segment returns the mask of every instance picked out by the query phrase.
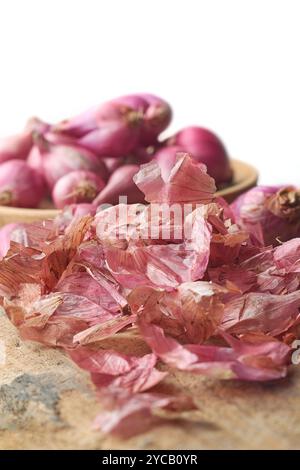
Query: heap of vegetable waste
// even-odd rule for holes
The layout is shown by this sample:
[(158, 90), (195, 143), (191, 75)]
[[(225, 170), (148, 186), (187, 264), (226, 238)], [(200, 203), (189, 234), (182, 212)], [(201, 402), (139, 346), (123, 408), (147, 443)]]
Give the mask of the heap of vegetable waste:
[[(120, 204), (105, 208), (101, 205), (83, 204), (70, 206), (55, 220), (38, 223), (6, 226), (0, 233), (3, 259), (0, 263), (0, 290), (3, 305), (9, 318), (18, 329), (22, 338), (63, 349), (78, 366), (90, 373), (104, 408), (96, 419), (95, 425), (104, 432), (117, 432), (123, 435), (139, 432), (159, 417), (195, 409), (192, 397), (160, 389), (161, 384), (174, 369), (222, 380), (266, 381), (284, 378), (292, 361), (294, 341), (299, 337), (300, 276), (300, 202), (298, 189), (291, 187), (271, 188), (257, 187), (242, 196), (230, 206), (222, 199), (213, 197), (217, 186), (205, 166), (184, 153), (179, 153), (170, 172), (166, 175), (156, 159), (142, 166), (133, 177), (137, 189), (149, 204)], [(121, 351), (119, 338), (126, 336), (144, 344), (139, 354)], [(70, 133), (70, 124), (66, 123), (59, 129)], [(143, 137), (148, 143), (152, 133), (144, 131)], [(111, 346), (107, 348), (107, 339), (113, 339)]]

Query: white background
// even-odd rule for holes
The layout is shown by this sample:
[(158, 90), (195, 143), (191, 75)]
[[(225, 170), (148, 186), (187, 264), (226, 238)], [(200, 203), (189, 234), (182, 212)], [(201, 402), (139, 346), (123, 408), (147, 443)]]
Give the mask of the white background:
[(66, 117), (110, 97), (137, 91), (147, 91), (163, 96), (172, 103), (175, 113), (171, 132), (185, 125), (198, 124), (211, 128), (221, 136), (232, 156), (252, 163), (259, 169), (262, 183), (300, 183), (299, 170), (300, 144), (300, 0), (293, 0), (147, 0), (48, 0), (0, 0), (0, 136), (20, 130), (29, 115), (38, 115), (46, 120), (53, 121)]

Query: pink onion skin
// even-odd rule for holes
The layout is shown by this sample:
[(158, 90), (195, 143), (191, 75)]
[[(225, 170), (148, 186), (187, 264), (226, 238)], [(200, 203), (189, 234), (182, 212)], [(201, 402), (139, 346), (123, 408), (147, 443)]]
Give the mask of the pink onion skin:
[(140, 203), (144, 202), (144, 195), (138, 188), (135, 184), (133, 180), (133, 176), (139, 171), (139, 165), (124, 165), (116, 170), (110, 177), (106, 186), (95, 199), (94, 204), (98, 205), (106, 203), (114, 205), (115, 204), (119, 204), (119, 196), (127, 196), (127, 204)]
[(167, 147), (164, 147), (159, 150), (156, 152), (154, 157), (158, 164), (161, 170), (161, 174), (164, 181), (167, 181), (172, 169), (174, 166), (176, 162), (177, 157), (176, 156), (178, 152), (182, 152), (183, 150), (181, 147), (177, 146), (171, 146)]
[(104, 188), (105, 184), (104, 180), (99, 176), (89, 171), (79, 170), (81, 171), (74, 171), (67, 174), (58, 180), (53, 189), (52, 193), (52, 197), (55, 205), (58, 209), (62, 209), (65, 205), (84, 203), (89, 203), (93, 201), (98, 193)]
[(45, 186), (43, 181), (38, 172), (33, 169), (23, 160), (11, 160), (0, 164), (0, 205), (27, 208), (34, 208), (38, 206), (42, 199), (45, 193)]
[(98, 175), (106, 182), (108, 178), (108, 172), (105, 163), (91, 152), (85, 149), (72, 146), (60, 145), (51, 145), (48, 152), (42, 154), (42, 165), (44, 176), (50, 189), (51, 190), (59, 179), (70, 172), (79, 170), (90, 171)]
[(13, 233), (13, 232), (20, 228), (24, 227), (22, 226), (24, 225), (16, 223), (12, 223), (4, 226), (0, 229), (0, 260), (2, 260), (6, 255), (10, 247), (10, 243), (13, 238), (14, 240)]
[(183, 129), (167, 140), (166, 144), (170, 146), (177, 146), (181, 147), (183, 151), (190, 153), (196, 161), (203, 163), (207, 166), (208, 173), (215, 179), (217, 185), (230, 182), (232, 175), (232, 171), (229, 158), (226, 150), (222, 142), (214, 133), (207, 129), (195, 126), (191, 126)]
[(33, 144), (31, 131), (27, 130), (20, 134), (12, 136), (7, 137), (0, 140), (0, 163), (14, 159), (26, 159), (27, 156)]
[[(292, 196), (292, 201), (289, 209), (289, 204), (280, 204), (280, 194), (285, 190), (286, 186), (257, 186), (238, 197), (231, 205), (231, 209), (239, 226), (249, 232), (254, 241), (261, 245), (271, 245), (275, 246), (284, 241), (300, 236), (300, 197), (299, 192), (293, 187), (289, 187), (289, 192)], [(271, 206), (271, 201), (278, 203), (276, 211)], [(294, 196), (298, 192), (296, 205)]]

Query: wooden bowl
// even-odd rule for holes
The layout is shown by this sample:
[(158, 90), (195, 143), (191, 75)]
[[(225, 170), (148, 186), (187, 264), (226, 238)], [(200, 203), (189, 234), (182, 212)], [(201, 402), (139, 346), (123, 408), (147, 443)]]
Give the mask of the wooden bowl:
[[(237, 196), (256, 185), (258, 177), (258, 173), (256, 169), (250, 165), (241, 161), (232, 159), (231, 162), (233, 170), (233, 181), (231, 185), (223, 189), (219, 190), (216, 194), (225, 198), (228, 202), (232, 202)], [(0, 206), (0, 226), (14, 222), (30, 222), (40, 220), (52, 219), (59, 214), (59, 210), (52, 208), (45, 208), (31, 209)]]

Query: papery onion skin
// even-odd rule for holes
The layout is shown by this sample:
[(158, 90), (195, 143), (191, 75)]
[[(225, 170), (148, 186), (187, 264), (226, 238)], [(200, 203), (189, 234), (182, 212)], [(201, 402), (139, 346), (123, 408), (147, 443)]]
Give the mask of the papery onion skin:
[(238, 197), (231, 205), (237, 223), (251, 234), (256, 241), (262, 245), (272, 245), (276, 246), (280, 243), (300, 236), (300, 191), (291, 186), (257, 186)]
[(0, 139), (0, 163), (14, 159), (26, 159), (27, 156), (33, 144), (31, 131), (27, 130), (20, 134)]
[(6, 255), (9, 249), (10, 245), (10, 241), (12, 240), (13, 236), (13, 232), (17, 230), (19, 228), (23, 226), (22, 224), (14, 223), (10, 223), (0, 228), (0, 260)]
[(182, 150), (191, 154), (196, 161), (203, 163), (207, 166), (208, 173), (213, 177), (218, 185), (230, 182), (232, 178), (232, 171), (229, 158), (226, 150), (222, 142), (214, 133), (207, 129), (196, 126), (193, 126), (182, 129), (164, 143), (169, 146), (176, 146), (181, 147)]
[(52, 196), (55, 206), (60, 209), (69, 204), (88, 203), (93, 201), (98, 193), (104, 188), (105, 184), (104, 180), (92, 172), (80, 170), (82, 171), (74, 171), (67, 174), (58, 180), (53, 189)]
[(119, 196), (127, 196), (127, 204), (135, 203), (144, 202), (144, 195), (138, 188), (135, 184), (133, 180), (133, 176), (139, 171), (139, 165), (124, 165), (116, 170), (111, 176), (106, 186), (100, 193), (95, 200), (94, 203), (98, 205), (106, 203), (111, 204), (119, 204)]
[(34, 208), (38, 206), (44, 196), (45, 190), (45, 186), (43, 180), (40, 175), (23, 160), (10, 160), (0, 165), (0, 205), (28, 208)]

